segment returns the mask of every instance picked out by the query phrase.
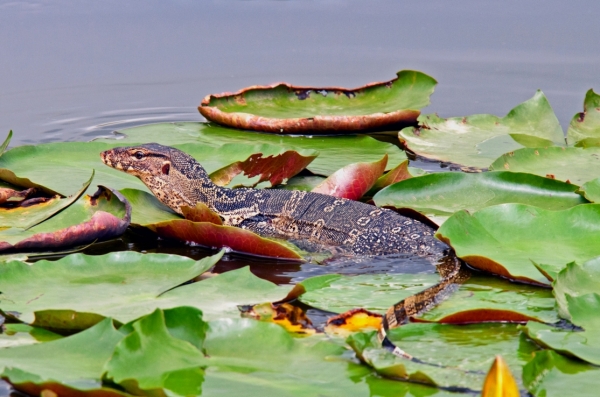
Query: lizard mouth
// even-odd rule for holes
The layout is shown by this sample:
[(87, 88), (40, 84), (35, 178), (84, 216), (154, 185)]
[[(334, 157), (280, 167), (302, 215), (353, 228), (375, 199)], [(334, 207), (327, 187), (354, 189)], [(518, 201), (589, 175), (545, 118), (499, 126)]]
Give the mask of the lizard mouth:
[(112, 150), (108, 150), (100, 153), (100, 156), (103, 163), (108, 166), (113, 168), (122, 169), (122, 168), (119, 163), (113, 163), (113, 162), (110, 157), (111, 151)]

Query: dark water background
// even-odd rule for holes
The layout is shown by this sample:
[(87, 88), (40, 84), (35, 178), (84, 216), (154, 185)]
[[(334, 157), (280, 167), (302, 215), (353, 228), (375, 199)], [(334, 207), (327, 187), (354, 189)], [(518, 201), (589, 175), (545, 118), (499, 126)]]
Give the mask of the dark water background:
[(564, 127), (581, 108), (585, 91), (593, 86), (600, 91), (600, 1), (504, 1), (488, 2), (465, 0), (398, 1), (394, 0), (345, 1), (340, 0), (256, 1), (114, 0), (92, 1), (20, 1), (0, 0), (0, 136), (14, 129), (13, 144), (90, 139), (124, 127), (160, 121), (203, 120), (195, 108), (206, 94), (234, 90), (250, 85), (284, 81), (304, 85), (336, 85), (352, 87), (393, 78), (399, 69), (418, 69), (435, 77), (440, 82), (426, 112), (437, 112), (442, 116), (458, 116), (480, 113), (503, 114), (541, 89), (548, 97)]

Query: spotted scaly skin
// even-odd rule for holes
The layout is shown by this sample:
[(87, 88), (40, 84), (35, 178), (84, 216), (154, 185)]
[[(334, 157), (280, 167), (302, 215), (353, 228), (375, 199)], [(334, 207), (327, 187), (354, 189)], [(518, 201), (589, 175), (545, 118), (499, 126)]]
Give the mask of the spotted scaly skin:
[(439, 259), (449, 247), (434, 238), (434, 231), (428, 226), (416, 220), (402, 216), (392, 211), (359, 202), (311, 192), (270, 189), (252, 189), (248, 188), (230, 189), (217, 186), (212, 182), (204, 169), (194, 158), (175, 148), (152, 143), (134, 147), (121, 147), (106, 151), (101, 154), (102, 161), (107, 165), (135, 176), (142, 180), (159, 200), (180, 214), (183, 206), (193, 207), (200, 201), (222, 217), (225, 225), (240, 227), (264, 236), (307, 241), (325, 245), (344, 247), (357, 255), (372, 255), (408, 253)]

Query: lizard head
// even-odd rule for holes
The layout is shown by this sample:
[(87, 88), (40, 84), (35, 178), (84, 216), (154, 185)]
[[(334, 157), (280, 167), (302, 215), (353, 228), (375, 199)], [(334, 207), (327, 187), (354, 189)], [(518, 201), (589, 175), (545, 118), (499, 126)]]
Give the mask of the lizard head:
[(182, 205), (195, 206), (196, 202), (190, 192), (190, 181), (210, 181), (204, 170), (196, 160), (180, 150), (154, 143), (128, 147), (118, 147), (105, 151), (100, 154), (103, 163), (111, 167), (137, 177), (146, 185), (159, 200), (180, 214)]

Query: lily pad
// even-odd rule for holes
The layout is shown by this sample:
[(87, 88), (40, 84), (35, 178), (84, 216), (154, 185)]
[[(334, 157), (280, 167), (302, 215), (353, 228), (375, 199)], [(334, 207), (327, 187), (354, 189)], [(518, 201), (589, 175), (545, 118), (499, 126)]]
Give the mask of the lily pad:
[(20, 323), (10, 323), (8, 324), (3, 324), (2, 328), (2, 332), (0, 335), (0, 348), (13, 347), (33, 344), (46, 342), (62, 338), (62, 336), (48, 330)]
[(96, 393), (109, 396), (125, 396), (122, 392), (103, 386), (101, 379), (104, 369), (104, 364), (111, 356), (115, 347), (125, 335), (114, 329), (111, 319), (106, 319), (93, 327), (76, 335), (49, 342), (39, 344), (0, 349), (0, 376), (9, 380), (16, 389), (31, 395), (41, 395), (42, 390), (49, 390), (59, 395), (76, 395), (83, 392)]
[(598, 378), (600, 375), (600, 370), (598, 367), (576, 360), (562, 356), (550, 350), (544, 350), (546, 351), (536, 352), (534, 357), (528, 364), (523, 367), (523, 381), (529, 392), (536, 397), (561, 397), (565, 396), (594, 397), (598, 395)]
[(460, 286), (458, 290), (430, 310), (422, 314), (412, 321), (421, 321), (451, 324), (468, 324), (486, 322), (522, 323), (529, 321), (535, 321), (547, 323), (554, 323), (559, 321), (554, 305), (554, 300), (551, 290), (534, 286), (511, 283), (505, 280), (477, 275), (473, 275), (469, 280)]
[(93, 178), (94, 172), (88, 181), (84, 183), (81, 189), (69, 198), (62, 199), (58, 197), (34, 205), (22, 207), (22, 206), (10, 209), (0, 208), (0, 214), (2, 217), (0, 220), (0, 228), (9, 227), (14, 227), (26, 230), (48, 219), (69, 206), (79, 199), (89, 187)]
[(15, 251), (44, 251), (91, 243), (98, 240), (106, 240), (120, 236), (130, 224), (131, 208), (129, 204), (120, 193), (100, 186), (98, 191), (92, 196), (86, 196), (64, 210), (57, 216), (26, 230), (21, 228), (15, 227), (0, 230), (0, 251), (10, 250)]
[[(382, 155), (387, 154), (389, 158), (389, 164), (398, 164), (406, 159), (406, 154), (395, 145), (379, 141), (371, 137), (362, 135), (354, 136), (291, 136), (255, 133), (229, 129), (218, 125), (205, 123), (181, 122), (152, 124), (118, 131), (119, 145), (129, 145), (142, 142), (155, 142), (165, 145), (175, 146), (189, 153), (201, 161), (209, 173), (234, 161), (246, 159), (250, 153), (245, 157), (225, 162), (219, 167), (214, 167), (205, 162), (215, 156), (214, 149), (229, 144), (241, 144), (245, 146), (262, 144), (275, 145), (285, 150), (319, 150), (319, 156), (308, 165), (307, 169), (315, 174), (327, 176), (349, 164), (357, 162), (373, 162), (381, 159)], [(243, 149), (238, 145), (233, 145), (232, 154), (238, 152)], [(114, 142), (114, 139), (105, 139), (101, 142)], [(207, 149), (201, 156), (199, 148)], [(198, 148), (195, 144), (201, 144)], [(224, 156), (220, 153), (219, 158)], [(340, 156), (342, 150), (344, 155)]]
[(600, 147), (591, 147), (587, 148), (569, 147), (565, 148), (559, 147), (548, 147), (546, 148), (526, 148), (517, 150), (503, 155), (494, 161), (490, 166), (490, 170), (501, 171), (506, 170), (514, 172), (522, 172), (529, 173), (563, 181), (578, 185), (581, 185), (590, 180), (600, 177)]
[[(588, 294), (600, 294), (600, 258), (595, 258), (580, 264), (573, 262), (566, 265), (566, 267), (560, 271), (553, 284), (558, 310), (561, 317), (573, 321), (570, 311), (567, 297), (574, 298), (582, 297)], [(581, 326), (587, 325), (588, 321), (581, 323), (575, 323)], [(600, 323), (598, 328), (600, 329)]]
[(234, 128), (282, 134), (327, 134), (352, 131), (357, 132), (378, 129), (392, 129), (398, 125), (408, 125), (414, 123), (420, 113), (419, 109), (429, 105), (429, 99), (437, 82), (431, 77), (416, 71), (399, 71), (395, 79), (386, 82), (376, 83), (353, 89), (334, 87), (302, 87), (281, 83), (265, 86), (252, 86), (233, 93), (213, 94), (205, 97), (198, 108), (201, 114), (209, 120)]
[[(598, 142), (600, 138), (600, 96), (591, 89), (586, 94), (584, 101), (584, 107), (583, 112), (576, 114), (572, 119), (567, 132), (567, 139), (570, 145), (575, 145), (580, 146), (578, 143), (582, 141), (587, 141), (584, 143), (582, 142), (581, 146), (598, 146)], [(591, 141), (595, 141), (596, 145), (590, 145)]]
[(399, 140), (410, 151), (425, 158), (453, 164), (471, 170), (484, 170), (502, 154), (526, 147), (565, 146), (565, 141), (563, 131), (550, 105), (542, 92), (538, 91), (532, 98), (514, 108), (503, 118), (486, 114), (444, 119), (434, 115), (423, 115), (418, 118), (419, 127), (408, 127), (399, 132)]
[(438, 224), (442, 223), (455, 212), (462, 210), (473, 212), (486, 207), (506, 203), (519, 203), (533, 205), (550, 210), (561, 210), (588, 202), (577, 193), (577, 186), (554, 180), (524, 173), (502, 172), (490, 172), (475, 174), (471, 174), (451, 172), (430, 174), (413, 178), (397, 183), (382, 190), (372, 198), (377, 206), (413, 209), (428, 217)]
[(119, 192), (130, 202), (132, 208), (131, 221), (132, 224), (142, 226), (172, 220), (181, 219), (181, 216), (162, 203), (153, 195), (147, 192), (136, 189), (124, 189)]
[[(466, 391), (480, 391), (484, 381), (486, 371), (490, 366), (496, 354), (502, 354), (511, 368), (519, 368), (527, 362), (530, 352), (537, 348), (534, 344), (521, 339), (515, 325), (499, 324), (485, 324), (456, 326), (433, 324), (408, 324), (389, 331), (388, 337), (415, 360), (396, 357), (382, 348), (376, 347), (375, 333), (360, 333), (350, 336), (347, 341), (362, 359), (382, 376), (398, 379), (403, 379)], [(522, 383), (516, 371), (517, 383)]]
[(540, 263), (552, 266), (558, 271), (568, 263), (574, 261), (582, 262), (600, 255), (600, 248), (597, 243), (600, 232), (600, 204), (584, 204), (560, 211), (551, 211), (521, 204), (503, 204), (482, 209), (472, 214), (465, 211), (457, 212), (442, 225), (435, 236), (452, 246), (458, 256), (473, 267), (511, 279), (535, 284), (548, 285), (547, 281), (531, 262)]
[(342, 276), (343, 275), (319, 276), (302, 281), (301, 284), (305, 291), (298, 299), (309, 305), (329, 312), (340, 313), (356, 308), (362, 308), (374, 312), (383, 314), (391, 306), (403, 299), (427, 288), (439, 282), (439, 274), (405, 274)]
[(387, 154), (382, 159), (373, 163), (357, 163), (351, 164), (335, 172), (320, 184), (313, 189), (312, 192), (330, 195), (336, 197), (357, 200), (370, 190), (384, 172), (387, 164)]
[(1, 268), (2, 276), (0, 280), (0, 309), (5, 313), (14, 311), (19, 313), (19, 319), (31, 324), (43, 323), (45, 327), (59, 329), (79, 329), (87, 327), (90, 321), (79, 323), (76, 315), (96, 312), (96, 322), (105, 317), (112, 317), (122, 323), (127, 323), (138, 317), (152, 312), (157, 308), (170, 308), (184, 305), (202, 309), (206, 318), (239, 317), (238, 305), (280, 300), (285, 296), (288, 288), (278, 286), (253, 276), (247, 268), (243, 268), (190, 284), (180, 285), (199, 275), (214, 265), (221, 258), (220, 254), (196, 262), (188, 258), (161, 254), (140, 254), (133, 252), (119, 252), (101, 256), (71, 255), (54, 262), (40, 261), (31, 266), (19, 261), (4, 263)]

